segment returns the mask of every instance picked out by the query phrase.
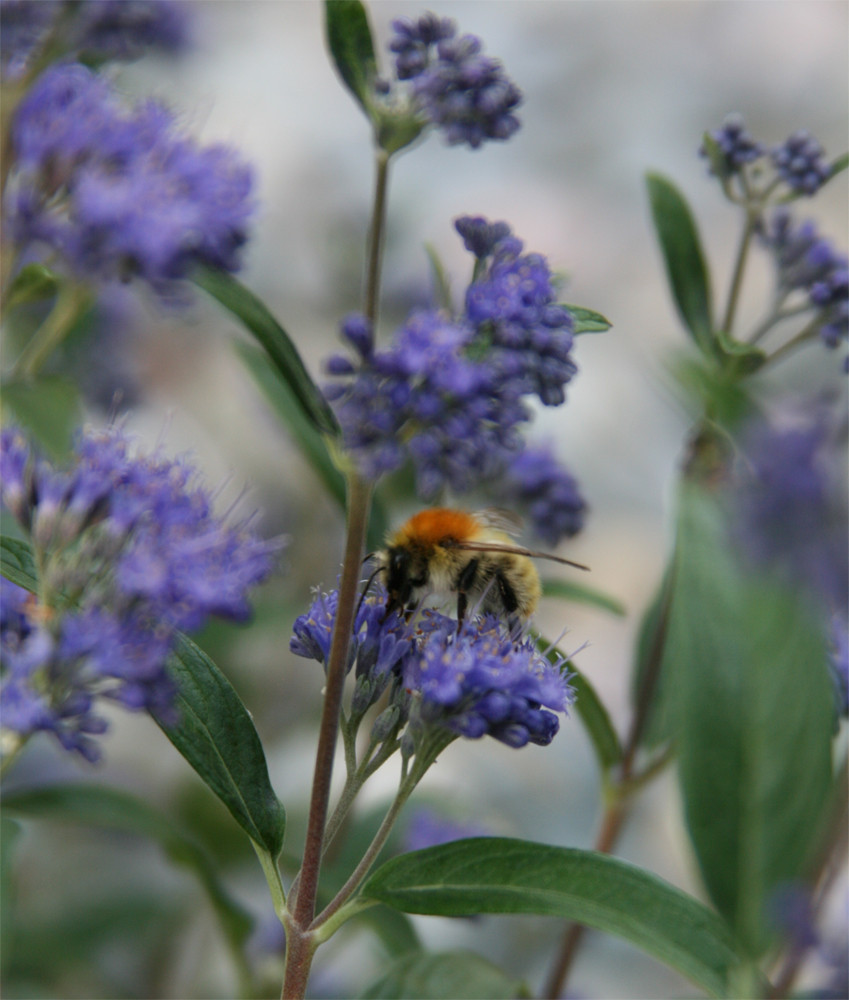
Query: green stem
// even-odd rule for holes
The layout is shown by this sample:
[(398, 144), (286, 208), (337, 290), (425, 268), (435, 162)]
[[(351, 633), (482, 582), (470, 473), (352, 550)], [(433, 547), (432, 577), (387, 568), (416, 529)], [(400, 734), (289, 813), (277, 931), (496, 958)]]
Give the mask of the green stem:
[(388, 185), (388, 173), (390, 154), (381, 149), (377, 149), (375, 163), (376, 170), (374, 200), (371, 224), (369, 234), (369, 248), (364, 311), (367, 319), (375, 326), (377, 318), (380, 286), (380, 279), (382, 252), (386, 213)]
[(251, 842), (257, 855), (268, 885), (276, 914), (283, 921), (286, 910), (286, 897), (279, 870), (275, 859), (264, 849), (252, 840)]
[(744, 271), (750, 245), (756, 222), (760, 213), (749, 206), (746, 213), (743, 231), (739, 245), (732, 275), (732, 280), (722, 324), (722, 329), (726, 334), (731, 334), (739, 299)]
[(784, 358), (784, 357), (809, 340), (815, 335), (821, 321), (818, 317), (814, 317), (799, 333), (769, 355), (764, 363), (764, 367)]
[(60, 284), (58, 293), (52, 309), (25, 347), (14, 366), (12, 373), (12, 380), (35, 378), (49, 356), (61, 343), (67, 335), (90, 296), (88, 289), (72, 281)]

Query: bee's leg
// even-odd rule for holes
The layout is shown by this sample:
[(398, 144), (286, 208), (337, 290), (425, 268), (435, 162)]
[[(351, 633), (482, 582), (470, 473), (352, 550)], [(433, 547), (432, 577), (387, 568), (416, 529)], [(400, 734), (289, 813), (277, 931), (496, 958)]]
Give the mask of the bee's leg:
[(468, 593), (474, 583), (477, 574), (479, 563), (478, 559), (472, 559), (464, 568), (459, 575), (456, 582), (458, 595), (457, 602), (458, 632), (463, 623), (468, 605)]
[(501, 605), (506, 614), (509, 631), (513, 639), (518, 638), (522, 630), (521, 617), (517, 614), (519, 605), (515, 591), (504, 575), (500, 572), (496, 572), (495, 581)]

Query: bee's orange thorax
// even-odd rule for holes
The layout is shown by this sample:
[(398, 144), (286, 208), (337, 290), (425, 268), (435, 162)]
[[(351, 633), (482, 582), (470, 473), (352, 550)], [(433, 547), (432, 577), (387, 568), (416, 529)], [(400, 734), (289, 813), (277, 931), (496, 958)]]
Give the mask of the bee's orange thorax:
[(406, 543), (426, 548), (444, 544), (448, 541), (464, 541), (473, 537), (479, 529), (478, 521), (473, 515), (465, 511), (447, 508), (429, 508), (419, 512), (409, 519), (392, 538), (392, 544)]

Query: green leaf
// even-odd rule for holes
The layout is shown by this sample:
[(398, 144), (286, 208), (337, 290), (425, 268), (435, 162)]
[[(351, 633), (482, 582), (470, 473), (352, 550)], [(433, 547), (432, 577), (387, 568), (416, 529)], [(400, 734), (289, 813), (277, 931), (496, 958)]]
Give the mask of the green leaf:
[(2, 536), (0, 540), (0, 573), (12, 582), (35, 594), (38, 589), (38, 577), (30, 546), (26, 541), (8, 536)]
[(568, 581), (548, 578), (541, 581), (544, 597), (561, 598), (575, 602), (589, 604), (621, 617), (627, 613), (623, 604), (617, 599), (594, 588)]
[(430, 1000), (435, 997), (449, 997), (453, 1000), (513, 1000), (518, 997), (530, 997), (523, 984), (480, 956), (468, 951), (455, 951), (440, 953), (416, 953), (404, 956), (391, 965), (381, 978), (360, 995), (361, 1000)]
[(56, 275), (41, 263), (31, 263), (20, 270), (8, 291), (5, 304), (6, 308), (12, 308), (51, 297), (55, 295), (58, 287), (58, 279)]
[[(347, 506), (347, 491), (345, 478), (334, 463), (327, 446), (326, 438), (317, 432), (312, 422), (306, 419), (289, 385), (281, 378), (264, 353), (247, 344), (236, 344), (237, 351), (282, 423), (288, 428), (301, 452), (327, 490), (344, 512)], [(382, 546), (388, 529), (385, 508), (376, 496), (372, 501), (366, 544), (371, 552)]]
[(260, 299), (228, 273), (209, 267), (199, 267), (193, 274), (193, 281), (222, 305), (251, 333), (267, 353), (271, 361), (291, 389), (305, 416), (319, 432), (336, 437), (339, 433), (339, 428), (331, 408), (308, 372), (292, 340)]
[(367, 116), (371, 118), (371, 100), (374, 82), (377, 75), (377, 65), (373, 40), (366, 10), (360, 0), (325, 0), (325, 28), (327, 44), (337, 70), (346, 86), (364, 110)]
[(16, 421), (29, 431), (43, 449), (55, 460), (64, 460), (70, 454), (74, 432), (81, 421), (81, 405), (78, 391), (75, 385), (62, 377), (50, 375), (26, 380), (7, 382), (2, 389), (3, 406), (10, 411)]
[(21, 817), (43, 819), (54, 822), (71, 822), (123, 831), (148, 837), (158, 842), (172, 860), (191, 869), (205, 889), (228, 939), (237, 949), (243, 945), (253, 927), (253, 920), (249, 913), (226, 892), (209, 857), (195, 841), (163, 815), (140, 800), (122, 791), (104, 786), (89, 784), (65, 783), (56, 785), (14, 791), (4, 796), (4, 809)]
[(758, 347), (737, 340), (723, 330), (718, 330), (716, 334), (716, 341), (727, 371), (735, 377), (740, 377), (754, 373), (767, 361), (767, 354)]
[(713, 329), (709, 275), (696, 224), (685, 199), (672, 182), (658, 174), (648, 173), (647, 183), (653, 220), (663, 255), (667, 276), (675, 303), (682, 321), (704, 353), (710, 354), (713, 346)]
[(564, 304), (564, 308), (568, 310), (571, 315), (573, 324), (573, 332), (577, 335), (587, 333), (598, 333), (607, 331), (613, 325), (604, 316), (597, 312), (584, 307), (570, 304)]
[(504, 838), (471, 838), (401, 856), (384, 864), (366, 881), (361, 894), (407, 912), (447, 916), (466, 916), (483, 913), (530, 913), (572, 920), (623, 938), (682, 973), (714, 996), (726, 995), (736, 958), (728, 932), (721, 920), (699, 902), (648, 873), (607, 855)]
[(263, 749), (250, 715), (231, 684), (204, 652), (185, 636), (180, 635), (169, 665), (169, 672), (177, 687), (176, 708), (180, 715), (175, 723), (162, 715), (154, 718), (177, 749), (230, 811), (233, 817), (257, 845), (275, 859), (282, 848), (285, 825), (285, 813), (271, 786)]
[[(563, 668), (570, 673), (570, 681), (575, 691), (575, 709), (580, 717), (589, 735), (601, 768), (604, 772), (616, 764), (622, 759), (622, 747), (607, 710), (590, 682), (575, 666), (570, 659)], [(537, 648), (553, 665), (558, 666), (562, 655), (545, 637), (537, 635), (535, 640)]]
[(776, 580), (744, 574), (728, 541), (722, 511), (714, 497), (689, 484), (680, 496), (676, 573), (664, 667), (678, 702), (680, 773), (688, 826), (708, 892), (735, 932), (740, 947), (753, 957), (760, 955), (769, 943), (765, 909), (773, 889), (801, 873), (825, 813), (830, 783), (833, 702), (823, 630), (811, 617), (802, 596), (788, 592)]

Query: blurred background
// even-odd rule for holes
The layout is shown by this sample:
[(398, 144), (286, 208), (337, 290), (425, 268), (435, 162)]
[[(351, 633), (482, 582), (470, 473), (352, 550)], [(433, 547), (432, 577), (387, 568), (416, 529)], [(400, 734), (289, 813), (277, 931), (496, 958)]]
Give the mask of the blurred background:
[[(653, 169), (674, 179), (694, 208), (712, 268), (717, 301), (725, 295), (740, 222), (697, 154), (703, 132), (737, 110), (757, 139), (771, 145), (806, 127), (833, 158), (847, 148), (847, 4), (829, 0), (647, 2), (502, 0), (428, 4), (478, 36), (523, 90), (522, 128), (512, 140), (476, 151), (447, 147), (433, 134), (394, 162), (385, 263), (384, 337), (411, 306), (430, 302), (431, 288), (425, 243), (438, 250), (459, 296), (469, 276), (468, 257), (451, 223), (461, 213), (506, 220), (527, 245), (569, 277), (564, 300), (600, 311), (614, 324), (607, 334), (578, 338), (575, 356), (580, 368), (563, 407), (538, 413), (532, 434), (551, 442), (577, 478), (590, 509), (584, 531), (560, 553), (592, 566), (591, 584), (625, 604), (624, 619), (577, 604), (546, 601), (537, 621), (543, 634), (559, 636), (603, 697), (621, 733), (628, 725), (630, 665), (637, 626), (658, 582), (670, 542), (671, 487), (691, 417), (668, 371), (684, 347), (649, 221), (644, 173)], [(85, 354), (94, 422), (106, 421), (119, 383), (129, 427), (149, 443), (197, 453), (207, 478), (233, 499), (247, 482), (246, 506), (261, 509), (265, 534), (289, 536), (280, 577), (258, 597), (256, 626), (245, 631), (217, 626), (198, 638), (238, 688), (266, 745), (273, 785), (290, 813), (289, 851), (299, 851), (323, 680), (319, 667), (287, 653), (292, 621), (309, 603), (311, 586), (334, 587), (341, 553), (343, 518), (272, 413), (233, 349), (240, 332), (212, 303), (201, 299), (177, 313), (133, 293), (115, 296), (116, 325), (102, 332), (110, 349)], [(260, 208), (240, 279), (265, 301), (298, 344), (315, 377), (336, 343), (339, 317), (359, 307), (372, 174), (369, 127), (325, 57), (320, 2), (191, 2), (193, 47), (178, 58), (148, 58), (119, 70), (118, 83), (128, 94), (166, 100), (203, 141), (232, 143), (256, 168)], [(233, 996), (234, 980), (206, 902), (190, 877), (170, 867), (156, 847), (135, 838), (33, 823), (21, 852), (16, 887), (22, 921), (41, 946), (13, 995), (213, 997)], [(422, 794), (458, 820), (486, 825), (495, 833), (590, 848), (600, 816), (598, 773), (582, 724), (573, 717), (550, 747), (513, 751), (491, 741), (454, 743), (427, 777)], [(93, 770), (62, 759), (52, 745), (35, 743), (20, 762), (17, 780), (87, 779), (128, 788), (189, 824), (216, 855), (236, 893), (254, 913), (270, 917), (264, 881), (239, 831), (149, 719), (115, 713), (104, 764)], [(489, 918), (473, 922), (421, 919), (416, 925), (435, 947), (468, 946), (539, 985), (561, 929), (554, 920)], [(700, 894), (682, 827), (673, 776), (661, 779), (642, 797), (619, 846), (620, 855)], [(687, 983), (623, 943), (590, 934), (571, 979), (574, 996), (655, 997), (688, 993)], [(381, 956), (371, 938), (343, 934), (320, 955), (313, 993), (330, 996), (363, 986)], [(836, 357), (813, 351), (770, 376), (770, 391), (841, 394), (845, 381)], [(816, 219), (823, 233), (845, 247), (848, 189), (843, 177), (796, 211)], [(741, 324), (757, 322), (773, 281), (767, 259), (753, 256)], [(370, 7), (376, 37), (385, 44), (392, 18), (421, 14), (419, 4), (382, 0)], [(157, 921), (140, 921), (122, 938), (114, 902), (153, 906)], [(85, 950), (69, 946), (68, 913), (100, 930)], [(366, 805), (391, 794), (397, 775), (391, 763), (365, 792)], [(56, 979), (43, 963), (53, 941)], [(99, 372), (98, 357), (109, 355), (112, 368)]]

